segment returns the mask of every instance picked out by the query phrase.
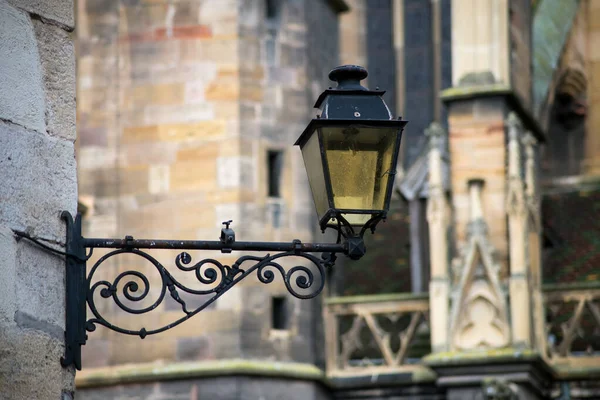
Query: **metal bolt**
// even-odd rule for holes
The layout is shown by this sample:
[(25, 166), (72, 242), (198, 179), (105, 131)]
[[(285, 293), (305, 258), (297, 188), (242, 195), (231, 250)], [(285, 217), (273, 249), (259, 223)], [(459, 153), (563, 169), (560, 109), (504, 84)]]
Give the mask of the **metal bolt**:
[(355, 113), (354, 111), (354, 116), (356, 117), (360, 117), (361, 116), (360, 112), (356, 111)]

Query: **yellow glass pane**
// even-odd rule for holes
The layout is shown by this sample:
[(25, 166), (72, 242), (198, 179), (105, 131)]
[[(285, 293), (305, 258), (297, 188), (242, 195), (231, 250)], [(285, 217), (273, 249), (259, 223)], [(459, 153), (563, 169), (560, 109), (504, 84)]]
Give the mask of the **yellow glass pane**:
[(321, 154), (318, 141), (318, 136), (317, 132), (313, 132), (311, 136), (301, 149), (314, 201), (319, 219), (322, 217), (329, 207), (325, 182), (324, 172), (322, 162)]
[[(355, 125), (357, 126), (343, 127), (322, 128), (323, 140), (332, 184), (334, 208), (339, 209), (372, 210), (384, 210), (386, 193), (391, 170), (396, 168), (391, 164), (398, 132), (396, 128), (376, 128)], [(357, 224), (362, 224), (371, 216), (357, 215), (348, 218), (356, 220)]]

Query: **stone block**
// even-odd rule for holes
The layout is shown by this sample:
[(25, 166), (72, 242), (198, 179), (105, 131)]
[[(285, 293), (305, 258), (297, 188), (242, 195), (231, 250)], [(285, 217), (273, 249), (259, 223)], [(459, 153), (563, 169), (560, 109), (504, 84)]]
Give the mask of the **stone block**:
[[(216, 377), (208, 380), (203, 380), (197, 387), (197, 397), (193, 400), (201, 400), (205, 399), (218, 400), (241, 399), (247, 399), (240, 396), (240, 382), (238, 377)], [(264, 399), (264, 397), (260, 396), (258, 398)]]
[(73, 30), (75, 26), (74, 21), (74, 7), (73, 0), (8, 0), (12, 5), (30, 13), (34, 14), (49, 20), (56, 22), (61, 25), (65, 25), (62, 27), (67, 30)]
[(147, 337), (144, 340), (134, 336), (123, 335), (115, 336), (112, 340), (110, 360), (110, 364), (116, 365), (121, 364), (135, 363), (154, 362), (157, 360), (172, 361), (176, 361), (177, 347), (177, 340), (172, 337), (166, 337), (164, 335)]
[(248, 84), (241, 87), (240, 94), (240, 99), (244, 101), (258, 102), (262, 102), (264, 98), (264, 90), (262, 86), (254, 84), (252, 85)]
[(234, 20), (237, 19), (238, 13), (238, 3), (234, 0), (208, 0), (201, 3), (199, 16), (201, 21), (205, 22)]
[(182, 380), (180, 381), (171, 381), (161, 382), (159, 389), (161, 395), (160, 399), (185, 400), (195, 400), (196, 386), (196, 382), (192, 380)]
[(73, 143), (54, 138), (46, 137), (37, 133), (28, 131), (20, 127), (0, 122), (0, 169), (3, 183), (0, 187), (0, 222), (12, 229), (24, 231), (29, 230), (30, 234), (39, 238), (63, 242), (65, 231), (64, 223), (60, 218), (60, 211), (65, 210), (75, 214), (77, 204), (77, 183)]
[[(205, 202), (192, 199), (189, 202), (187, 199), (178, 201), (177, 211), (172, 214), (177, 224), (178, 230), (180, 232), (192, 232), (201, 227), (208, 227), (213, 228), (215, 213), (213, 207), (207, 206)], [(219, 233), (215, 229), (212, 236)], [(197, 239), (207, 239), (206, 237)]]
[(205, 90), (206, 92), (206, 82), (200, 80), (195, 81), (187, 82), (185, 84), (184, 96), (184, 100), (185, 104), (191, 104), (202, 103), (206, 101)]
[[(175, 162), (177, 153), (180, 146), (177, 142), (137, 142), (130, 144), (121, 144), (122, 157), (119, 161), (121, 165), (168, 165)], [(85, 149), (89, 153), (96, 153), (91, 150)], [(114, 165), (114, 160), (112, 164), (107, 162), (107, 166)], [(87, 163), (93, 160), (81, 160)], [(109, 152), (115, 149), (108, 149), (105, 151)], [(83, 159), (82, 155), (79, 159)], [(80, 151), (85, 150), (80, 148)]]
[(211, 355), (210, 347), (211, 347), (209, 340), (205, 337), (201, 336), (199, 337), (185, 337), (177, 340), (177, 359), (180, 361), (190, 361), (203, 360), (209, 358)]
[(94, 334), (91, 337), (83, 348), (82, 353), (82, 364), (85, 369), (91, 368), (102, 367), (108, 365), (109, 359), (111, 342), (105, 339), (101, 339), (99, 336)]
[(148, 190), (151, 194), (163, 193), (167, 193), (169, 189), (170, 174), (170, 170), (168, 165), (151, 165), (149, 168), (149, 176), (148, 181), (149, 185)]
[(238, 64), (239, 60), (238, 49), (239, 45), (234, 34), (231, 38), (217, 38), (210, 40), (183, 40), (179, 42), (181, 50), (180, 56), (183, 63), (196, 62), (200, 61), (207, 62), (216, 62), (220, 64)]
[(58, 27), (34, 19), (33, 23), (38, 43), (39, 54), (43, 71), (46, 103), (46, 117), (47, 131), (51, 135), (74, 141), (76, 136), (75, 122), (76, 118), (76, 86), (74, 49), (73, 42), (69, 33)]
[[(27, 14), (12, 7), (7, 2), (0, 2), (0, 15), (2, 15), (2, 23), (0, 27), (0, 78), (0, 118), (39, 132), (46, 132), (45, 115), (46, 110), (43, 77), (34, 28)], [(22, 3), (18, 0), (13, 3)]]
[(149, 170), (148, 166), (138, 165), (126, 166), (118, 170), (117, 180), (118, 196), (147, 193), (149, 188)]
[(145, 107), (143, 113), (136, 112), (133, 116), (136, 121), (142, 116), (142, 120), (138, 122), (141, 125), (168, 124), (178, 124), (193, 123), (213, 120), (215, 117), (214, 105), (208, 103), (196, 104), (174, 105), (162, 106), (150, 105)]
[(217, 192), (213, 192), (207, 193), (206, 198), (206, 202), (211, 204), (232, 203), (246, 201), (250, 202), (254, 200), (256, 196), (252, 193), (248, 193), (247, 191), (242, 191), (235, 189), (231, 189), (227, 190), (221, 190)]
[(100, 387), (96, 388), (77, 389), (77, 400), (104, 400), (108, 399), (117, 400), (131, 400), (132, 398), (145, 399), (150, 399), (154, 397), (156, 391), (154, 385), (142, 384), (134, 384), (130, 385), (124, 385), (113, 387), (104, 388)]
[[(589, 60), (593, 62), (600, 61), (600, 49), (598, 49), (598, 46), (590, 46), (589, 49)], [(589, 38), (590, 43), (598, 43), (598, 40), (600, 40), (600, 29), (597, 30), (590, 33)]]
[(185, 85), (182, 83), (164, 83), (166, 84), (140, 85), (125, 89), (124, 92), (124, 102), (123, 107), (131, 109), (137, 109), (142, 108), (150, 104), (159, 105), (175, 105), (182, 104), (184, 100)]
[(240, 90), (239, 85), (235, 82), (228, 82), (221, 80), (209, 84), (206, 88), (205, 93), (205, 98), (210, 101), (232, 101), (238, 99), (240, 95)]
[[(16, 282), (17, 270), (16, 264), (17, 256), (17, 242), (13, 233), (10, 229), (0, 226), (0, 253), (3, 255), (0, 258), (0, 282)], [(7, 285), (0, 293), (0, 325), (14, 325), (14, 317), (17, 307), (16, 285)]]
[(213, 190), (216, 186), (216, 159), (200, 159), (195, 161), (189, 161), (177, 162), (171, 166), (171, 187), (173, 191), (183, 190), (188, 191), (197, 190), (208, 191)]
[(60, 399), (63, 391), (72, 394), (74, 390), (73, 383), (73, 368), (63, 368), (60, 364), (60, 359), (64, 354), (64, 347), (63, 340), (59, 340), (48, 335), (35, 330), (1, 327), (0, 332), (0, 348), (2, 352), (0, 359), (0, 398), (15, 400), (44, 399)]
[(173, 142), (197, 140), (205, 139), (221, 135), (225, 133), (226, 125), (225, 121), (220, 121), (204, 121), (192, 123), (167, 124), (124, 128), (123, 133), (123, 143), (152, 142)]
[[(230, 310), (223, 310), (209, 309), (201, 312), (188, 320), (173, 328), (160, 334), (160, 338), (172, 338), (195, 337), (204, 334), (226, 332), (238, 332), (240, 325), (238, 314), (234, 311)], [(158, 320), (162, 326), (175, 321), (183, 316), (181, 311), (160, 312)], [(226, 294), (216, 301), (226, 301)]]

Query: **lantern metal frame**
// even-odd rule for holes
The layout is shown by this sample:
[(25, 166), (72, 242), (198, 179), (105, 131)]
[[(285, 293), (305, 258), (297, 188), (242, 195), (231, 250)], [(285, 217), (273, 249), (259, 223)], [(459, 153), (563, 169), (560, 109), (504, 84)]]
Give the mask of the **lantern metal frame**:
[[(61, 360), (63, 367), (73, 366), (78, 369), (82, 369), (81, 350), (88, 340), (87, 332), (94, 332), (98, 324), (122, 334), (145, 337), (163, 332), (181, 324), (208, 307), (247, 276), (255, 273), (259, 281), (266, 284), (272, 283), (279, 274), (289, 294), (301, 299), (314, 298), (323, 290), (328, 273), (334, 265), (338, 254), (343, 254), (356, 260), (366, 253), (363, 236), (367, 230), (374, 231), (376, 224), (385, 218), (390, 196), (385, 201), (385, 209), (371, 212), (363, 210), (352, 210), (373, 215), (358, 232), (340, 213), (345, 210), (330, 209), (328, 213), (336, 218), (337, 226), (320, 223), (322, 231), (329, 227), (339, 231), (336, 243), (302, 243), (299, 239), (288, 242), (252, 242), (236, 241), (234, 230), (230, 227), (231, 221), (225, 221), (218, 241), (135, 239), (129, 235), (122, 239), (100, 238), (86, 238), (82, 236), (82, 218), (79, 213), (74, 218), (68, 211), (62, 211), (61, 218), (66, 222), (66, 239), (64, 252), (36, 239), (26, 232), (14, 231), (18, 240), (24, 238), (53, 253), (65, 256), (66, 273), (65, 353)], [(112, 299), (118, 308), (129, 314), (139, 315), (153, 311), (170, 297), (181, 308), (182, 316), (174, 321), (154, 329), (128, 329), (110, 321), (96, 303), (98, 296), (103, 299)], [(118, 273), (114, 279), (96, 278), (96, 273), (102, 265), (114, 257), (126, 254), (140, 257), (149, 263), (159, 278), (158, 297), (147, 306), (142, 303), (150, 300), (151, 280), (139, 270), (129, 270)], [(175, 270), (194, 274), (196, 283), (207, 285), (205, 290), (192, 288), (177, 280), (172, 272), (145, 250), (170, 250), (180, 252), (174, 257)], [(262, 255), (242, 255), (232, 265), (226, 265), (211, 257), (193, 262), (189, 250), (211, 250), (227, 254), (233, 251), (262, 252)], [(311, 129), (320, 125), (364, 124), (369, 125), (375, 123), (402, 128), (406, 122), (390, 120), (317, 119), (311, 121), (299, 140)], [(350, 73), (367, 75), (365, 70), (355, 66), (334, 68), (329, 78)], [(211, 297), (192, 311), (180, 294)], [(113, 249), (98, 259), (88, 272), (87, 262), (97, 248)], [(281, 258), (301, 258), (304, 262), (292, 267), (282, 265)], [(382, 91), (369, 91), (359, 90), (345, 90), (345, 94), (364, 94), (381, 96)], [(317, 105), (333, 90), (328, 88), (319, 98)], [(396, 165), (398, 151), (397, 147), (393, 156)], [(394, 179), (388, 179), (389, 191)], [(87, 311), (89, 306), (92, 316), (88, 318)], [(400, 134), (395, 145), (399, 146)], [(392, 178), (396, 171), (389, 171)], [(327, 186), (331, 191), (331, 181)], [(322, 253), (320, 257), (314, 253)]]
[[(386, 219), (391, 196), (386, 195), (383, 210), (347, 209), (336, 208), (333, 201), (333, 191), (328, 163), (324, 148), (322, 145), (323, 138), (319, 128), (336, 127), (349, 127), (353, 126), (383, 128), (396, 128), (400, 130), (406, 125), (407, 121), (400, 120), (360, 119), (332, 119), (318, 117), (320, 118), (313, 119), (295, 143), (295, 145), (303, 146), (309, 138), (311, 133), (315, 132), (319, 137), (320, 154), (324, 172), (325, 185), (327, 193), (328, 206), (329, 208), (324, 214), (319, 221), (319, 227), (323, 233), (328, 227), (337, 230), (339, 235), (345, 238), (356, 236), (362, 237), (367, 230), (374, 232), (376, 225), (381, 221)], [(359, 231), (342, 216), (346, 213), (357, 214), (367, 214), (372, 217), (361, 227)], [(386, 172), (389, 177), (386, 188), (386, 194), (391, 193), (393, 188), (396, 169)], [(391, 165), (397, 165), (401, 134), (396, 137), (395, 149), (391, 161)], [(330, 223), (331, 219), (335, 219), (335, 224)], [(384, 92), (375, 92), (378, 94)]]
[[(329, 74), (329, 79), (338, 83), (336, 88), (331, 87), (322, 92), (314, 104), (314, 108), (318, 108), (321, 112), (316, 118), (312, 119), (295, 143), (302, 148), (313, 135), (317, 133), (329, 209), (320, 217), (319, 225), (323, 233), (328, 227), (338, 231), (338, 243), (342, 237), (348, 240), (357, 241), (351, 238), (362, 238), (367, 229), (374, 232), (378, 223), (386, 219), (392, 192), (402, 133), (405, 126), (408, 122), (399, 117), (396, 120), (382, 97), (386, 92), (377, 88), (371, 91), (359, 83), (368, 76), (367, 70), (361, 66), (353, 65), (345, 65), (333, 69)], [(343, 209), (335, 207), (333, 190), (329, 166), (323, 142), (323, 135), (320, 128), (343, 127), (350, 127), (355, 126), (374, 128), (394, 128), (398, 130), (390, 165), (390, 170), (386, 172), (389, 176), (386, 188), (384, 204), (382, 210), (354, 209)], [(357, 226), (349, 223), (343, 214), (363, 214), (372, 216), (357, 230)]]

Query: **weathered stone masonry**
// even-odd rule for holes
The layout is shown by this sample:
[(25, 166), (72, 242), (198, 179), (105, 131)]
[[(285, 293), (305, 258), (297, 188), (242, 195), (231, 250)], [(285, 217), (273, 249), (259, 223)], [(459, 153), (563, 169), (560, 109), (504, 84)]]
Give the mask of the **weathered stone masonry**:
[(60, 217), (61, 209), (75, 213), (77, 205), (76, 167), (74, 153), (75, 129), (75, 61), (71, 34), (74, 28), (73, 4), (71, 0), (0, 0), (0, 277), (0, 399), (68, 399), (72, 397), (74, 370), (62, 368), (59, 360), (64, 351), (64, 259), (44, 251), (24, 240), (17, 240), (14, 231), (23, 231), (57, 249), (63, 249), (65, 229)]

